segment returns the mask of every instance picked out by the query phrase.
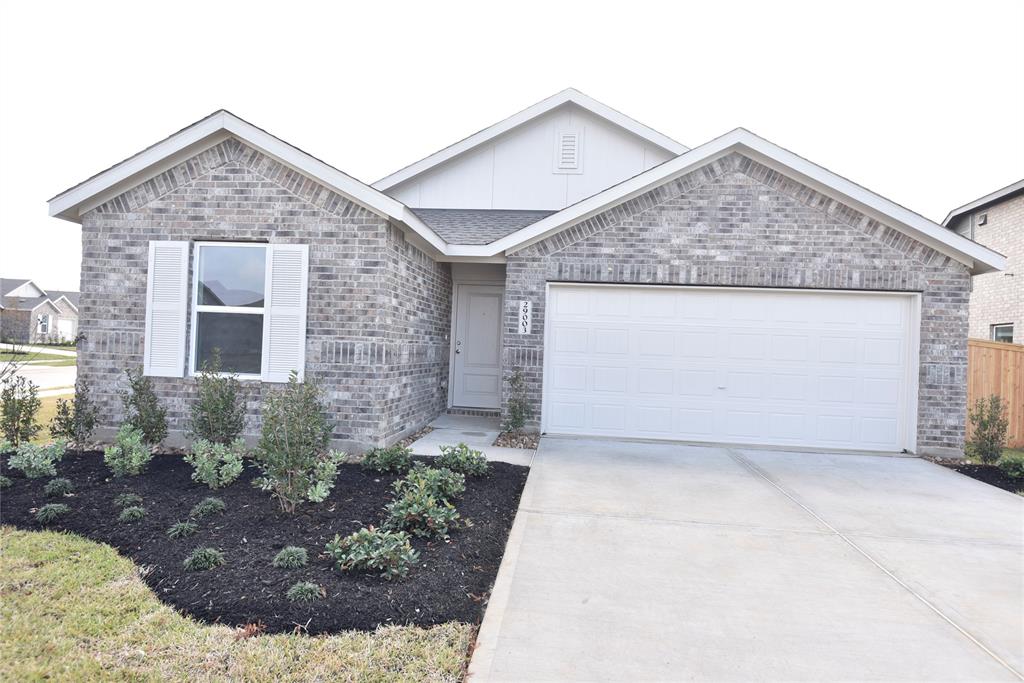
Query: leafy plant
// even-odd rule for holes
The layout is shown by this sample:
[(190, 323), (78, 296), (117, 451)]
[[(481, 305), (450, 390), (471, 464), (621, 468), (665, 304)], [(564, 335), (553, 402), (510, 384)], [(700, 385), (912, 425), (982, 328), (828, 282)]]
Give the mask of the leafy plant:
[(83, 379), (77, 379), (75, 386), (75, 394), (73, 400), (57, 399), (56, 413), (49, 426), (49, 430), (52, 437), (65, 439), (75, 450), (80, 452), (84, 450), (96, 427), (98, 409), (92, 399), (88, 382)]
[(48, 497), (60, 497), (73, 493), (73, 486), (71, 481), (65, 478), (54, 478), (45, 485), (44, 492)]
[(483, 476), (489, 471), (490, 466), (486, 458), (481, 451), (471, 449), (464, 442), (454, 446), (447, 445), (439, 447), (442, 454), (437, 460), (437, 465), (470, 476)]
[(28, 478), (32, 479), (47, 476), (52, 477), (56, 475), (56, 463), (62, 459), (65, 453), (65, 443), (59, 440), (47, 445), (39, 445), (26, 442), (19, 445), (16, 454), (9, 458), (8, 465), (12, 468), (20, 471)]
[(143, 374), (141, 370), (129, 370), (125, 371), (129, 385), (128, 389), (121, 394), (126, 416), (126, 424), (141, 432), (143, 441), (150, 446), (154, 446), (160, 443), (167, 435), (166, 409), (161, 406), (154, 391), (151, 379)]
[(137, 475), (144, 471), (153, 456), (151, 449), (144, 442), (144, 436), (142, 431), (126, 423), (120, 429), (115, 439), (115, 444), (104, 449), (104, 462), (111, 470), (114, 476)]
[(1000, 458), (997, 463), (998, 466), (1007, 476), (1020, 479), (1024, 479), (1024, 451), (1006, 451)]
[(139, 521), (146, 516), (146, 512), (144, 508), (140, 506), (129, 506), (122, 509), (118, 517), (118, 520), (123, 523), (130, 523)]
[(184, 568), (188, 571), (202, 571), (209, 570), (224, 565), (226, 561), (222, 552), (212, 547), (201, 547), (195, 549), (183, 562)]
[(295, 602), (311, 602), (320, 599), (325, 596), (325, 592), (323, 588), (314, 583), (306, 581), (301, 581), (292, 585), (288, 590), (286, 595), (289, 600)]
[(193, 535), (198, 531), (198, 526), (195, 522), (189, 521), (179, 521), (169, 527), (166, 533), (169, 538), (174, 539), (178, 539), (188, 537)]
[(412, 453), (411, 449), (397, 445), (386, 448), (373, 448), (365, 454), (361, 464), (364, 469), (380, 472), (394, 472), (398, 473), (407, 471), (412, 466)]
[(509, 387), (506, 405), (506, 414), (502, 429), (507, 432), (516, 432), (521, 431), (532, 417), (532, 409), (527, 396), (527, 390), (525, 377), (521, 369), (514, 369), (505, 380)]
[(0, 431), (11, 446), (16, 447), (29, 442), (37, 435), (41, 428), (35, 421), (36, 415), (41, 405), (41, 401), (38, 397), (38, 388), (34, 383), (20, 375), (13, 375), (6, 378), (0, 386)]
[(965, 450), (969, 456), (978, 458), (985, 463), (994, 463), (999, 459), (1006, 445), (1009, 422), (1006, 412), (1006, 408), (1000, 396), (992, 394), (986, 399), (978, 398), (969, 412), (969, 419), (972, 426), (972, 435), (966, 444)]
[(400, 496), (409, 490), (423, 491), (436, 498), (447, 501), (456, 498), (465, 491), (465, 475), (442, 467), (430, 467), (422, 463), (416, 463), (404, 478), (397, 480), (392, 486), (396, 495)]
[(4, 437), (0, 435), (0, 455), (14, 450), (13, 445)]
[(408, 488), (397, 498), (384, 507), (388, 514), (387, 527), (404, 530), (420, 537), (429, 537), (448, 538), (449, 528), (459, 516), (452, 504), (434, 495), (424, 481), (416, 486)]
[(200, 518), (226, 511), (226, 505), (220, 498), (212, 497), (206, 497), (191, 509), (190, 516)]
[(11, 479), (3, 475), (0, 475), (0, 489), (7, 488), (13, 485), (13, 483)]
[(243, 459), (245, 452), (245, 445), (243, 440), (239, 438), (229, 444), (216, 443), (201, 439), (193, 443), (189, 454), (184, 456), (184, 460), (194, 468), (192, 476), (193, 481), (203, 483), (213, 489), (224, 487), (235, 481), (241, 474), (243, 470)]
[(47, 525), (65, 516), (70, 513), (70, 509), (67, 505), (58, 503), (45, 504), (36, 511), (35, 518), (40, 524)]
[(377, 529), (371, 526), (360, 530), (344, 538), (337, 535), (326, 546), (326, 551), (331, 557), (339, 570), (345, 571), (354, 570), (376, 573), (388, 580), (406, 576), (410, 566), (418, 561), (419, 555), (411, 546), (408, 534), (403, 532)]
[(143, 502), (143, 498), (137, 494), (129, 492), (127, 493), (122, 493), (115, 497), (114, 502), (115, 505), (122, 508), (141, 504)]
[(294, 569), (306, 566), (308, 559), (308, 555), (305, 548), (293, 546), (287, 546), (280, 551), (274, 558), (272, 562), (274, 567), (288, 569)]
[(321, 502), (329, 495), (337, 475), (337, 467), (343, 458), (343, 454), (327, 450), (331, 430), (325, 418), (319, 388), (312, 382), (299, 383), (297, 376), (293, 371), (285, 388), (270, 394), (266, 399), (262, 408), (262, 427), (261, 438), (253, 459), (264, 474), (253, 483), (275, 497), (285, 512), (294, 513), (298, 505), (305, 501)]
[(212, 358), (205, 362), (196, 380), (198, 397), (191, 410), (190, 433), (196, 438), (210, 443), (227, 445), (235, 441), (244, 428), (244, 406), (240, 398), (240, 384), (235, 374), (222, 374), (220, 351), (215, 349)]

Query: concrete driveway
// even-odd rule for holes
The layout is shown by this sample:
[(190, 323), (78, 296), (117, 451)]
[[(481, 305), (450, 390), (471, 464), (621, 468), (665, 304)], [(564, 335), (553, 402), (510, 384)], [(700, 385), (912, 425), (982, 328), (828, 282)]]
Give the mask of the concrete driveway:
[(865, 680), (1020, 680), (1024, 659), (1024, 499), (914, 458), (546, 438), (541, 441), (469, 669), (472, 681)]

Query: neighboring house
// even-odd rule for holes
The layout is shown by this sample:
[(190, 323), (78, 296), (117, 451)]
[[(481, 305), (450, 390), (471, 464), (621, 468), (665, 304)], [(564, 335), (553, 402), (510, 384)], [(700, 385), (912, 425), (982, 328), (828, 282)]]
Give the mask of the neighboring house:
[(58, 290), (45, 290), (30, 279), (20, 278), (0, 278), (0, 341), (26, 343), (31, 342), (46, 343), (75, 340), (78, 328), (78, 293)]
[(1002, 272), (980, 274), (973, 276), (970, 300), (969, 337), (998, 341), (1024, 343), (1024, 179), (951, 211), (942, 223), (948, 228), (1006, 256), (1006, 269)]
[(351, 448), (390, 443), (417, 430), (443, 410), (498, 412), (509, 400), (506, 377), (520, 370), (535, 417), (530, 426), (551, 433), (884, 451), (949, 452), (961, 449), (964, 432), (967, 313), (970, 276), (1002, 269), (1003, 257), (741, 128), (691, 149), (570, 88), (369, 186), (225, 111), (217, 112), (50, 200), (50, 214), (83, 225), (81, 373), (92, 384), (108, 434), (120, 422), (123, 369), (142, 366), (168, 409), (172, 430), (184, 431), (195, 392), (194, 372), (219, 348), (224, 363), (244, 379), (251, 433), (258, 429), (259, 398), (293, 371), (322, 384), (338, 445)]

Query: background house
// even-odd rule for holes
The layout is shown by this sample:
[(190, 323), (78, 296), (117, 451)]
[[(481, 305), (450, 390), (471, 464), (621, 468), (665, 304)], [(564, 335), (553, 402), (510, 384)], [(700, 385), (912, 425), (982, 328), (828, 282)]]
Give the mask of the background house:
[(49, 343), (74, 340), (78, 333), (78, 319), (79, 293), (61, 290), (45, 290), (33, 281), (26, 278), (2, 278), (0, 282), (0, 341), (26, 343), (30, 342)]

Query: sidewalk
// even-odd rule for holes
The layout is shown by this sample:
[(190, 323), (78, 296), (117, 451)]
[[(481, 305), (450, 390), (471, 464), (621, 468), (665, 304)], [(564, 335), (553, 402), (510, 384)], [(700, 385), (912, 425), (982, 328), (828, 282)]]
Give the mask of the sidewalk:
[(0, 353), (10, 353), (13, 349), (21, 352), (32, 353), (47, 354), (73, 357), (77, 357), (77, 350), (60, 347), (14, 344), (4, 343), (0, 345)]

